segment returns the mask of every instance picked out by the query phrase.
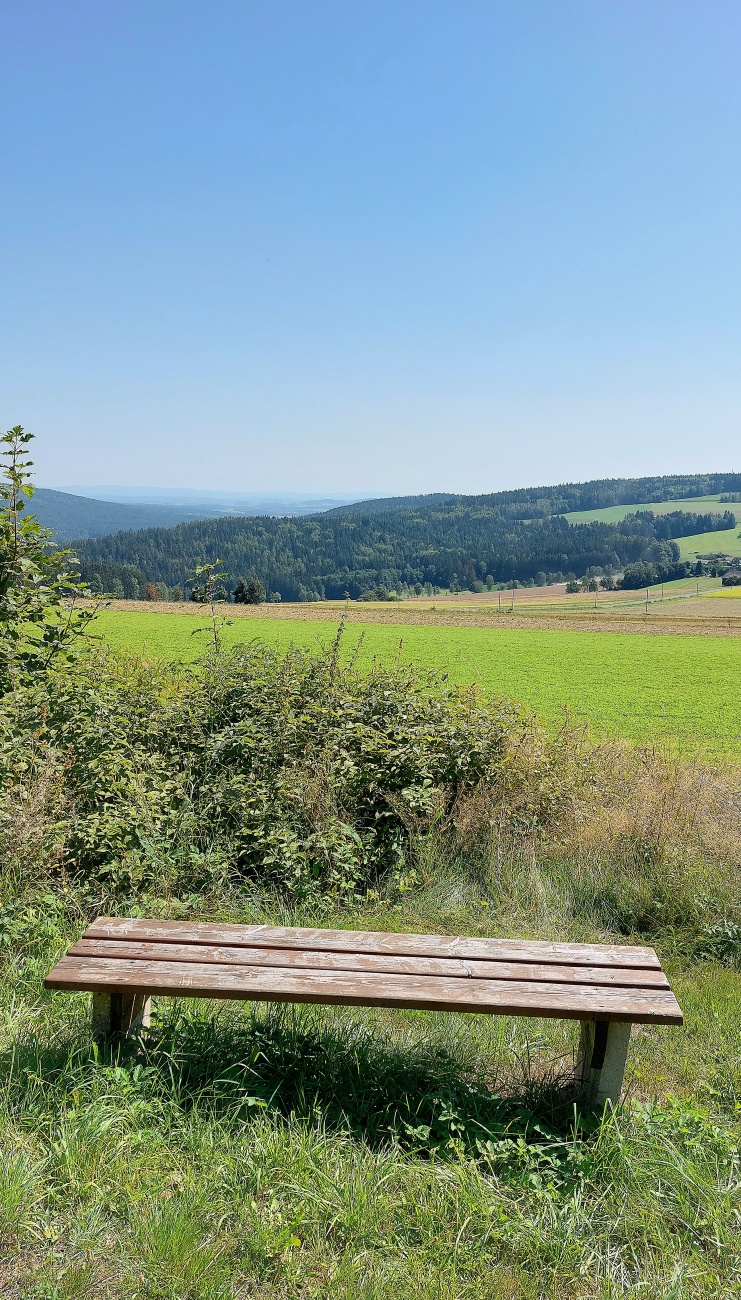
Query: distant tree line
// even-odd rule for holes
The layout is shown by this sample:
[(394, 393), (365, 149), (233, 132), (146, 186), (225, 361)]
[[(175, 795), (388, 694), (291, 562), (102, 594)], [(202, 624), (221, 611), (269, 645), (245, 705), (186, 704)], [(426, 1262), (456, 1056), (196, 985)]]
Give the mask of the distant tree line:
[(648, 505), (686, 498), (722, 494), (725, 501), (732, 502), (741, 500), (741, 473), (657, 476), (650, 477), (611, 479), (518, 489), (480, 495), (434, 494), (370, 500), (335, 508), (330, 514), (385, 514), (398, 511), (428, 509), (438, 506), (459, 504), (474, 509), (484, 507), (500, 511), (503, 517), (519, 519), (544, 518), (549, 515), (599, 509), (617, 505), (643, 504)]
[(623, 589), (634, 590), (690, 576), (694, 571), (694, 567), (689, 562), (657, 563), (645, 559), (626, 566), (620, 584)]
[(220, 559), (227, 574), (226, 595), (249, 590), (250, 583), (262, 583), (267, 599), (300, 600), (359, 598), (380, 590), (400, 594), (468, 589), (478, 591), (505, 583), (540, 584), (584, 575), (591, 567), (612, 572), (639, 561), (665, 567), (678, 563), (677, 537), (736, 526), (732, 512), (696, 514), (678, 511), (663, 515), (638, 510), (616, 524), (597, 522), (572, 525), (560, 516), (514, 520), (503, 508), (483, 504), (485, 498), (460, 498), (433, 505), (383, 514), (337, 511), (310, 517), (215, 519), (185, 523), (172, 528), (127, 532), (76, 543), (84, 577), (94, 589), (129, 598), (147, 598), (147, 584), (161, 584), (163, 591), (190, 594), (189, 576), (198, 565)]

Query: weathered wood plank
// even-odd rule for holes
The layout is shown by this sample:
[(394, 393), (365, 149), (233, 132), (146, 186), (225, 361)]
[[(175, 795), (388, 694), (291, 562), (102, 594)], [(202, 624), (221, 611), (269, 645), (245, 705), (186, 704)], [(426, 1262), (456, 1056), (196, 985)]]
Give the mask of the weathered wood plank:
[(431, 976), (585, 984), (614, 987), (670, 988), (668, 981), (662, 970), (579, 966), (448, 958), (282, 949), (108, 939), (92, 939), (84, 937), (69, 950), (68, 956), (156, 960), (231, 965), (239, 965)]
[(584, 1019), (604, 1018), (616, 1022), (682, 1024), (682, 1013), (671, 991), (623, 989), (558, 984), (367, 973), (350, 978), (347, 973), (312, 970), (263, 969), (249, 966), (198, 965), (193, 963), (73, 957), (63, 957), (44, 983), (49, 989), (139, 989), (154, 994), (349, 1005), (365, 1005), (414, 1009)]
[(654, 949), (646, 947), (560, 943), (452, 936), (401, 934), (267, 926), (251, 926), (126, 918), (97, 918), (85, 932), (85, 939), (103, 938), (229, 946), (243, 946), (410, 956), (440, 957), (574, 965), (660, 969), (660, 963)]

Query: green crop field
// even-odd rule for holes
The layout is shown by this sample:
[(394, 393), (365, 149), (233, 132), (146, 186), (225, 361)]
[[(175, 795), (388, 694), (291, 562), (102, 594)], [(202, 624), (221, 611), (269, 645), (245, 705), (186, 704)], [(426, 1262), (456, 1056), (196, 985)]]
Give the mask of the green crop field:
[[(626, 633), (412, 626), (358, 624), (348, 627), (345, 644), (349, 652), (362, 640), (358, 662), (369, 665), (374, 656), (386, 662), (396, 659), (447, 673), (459, 685), (478, 681), (489, 693), (518, 699), (554, 726), (567, 706), (575, 719), (589, 721), (597, 735), (621, 735), (641, 743), (667, 741), (686, 752), (704, 751), (719, 755), (741, 755), (741, 708), (738, 685), (741, 662), (741, 639), (715, 636), (657, 636)], [(207, 621), (184, 615), (108, 610), (99, 615), (98, 629), (111, 645), (175, 660), (192, 661), (205, 651), (207, 634), (192, 636), (194, 629)], [(258, 637), (283, 649), (292, 644), (311, 648), (332, 638), (331, 622), (268, 619), (236, 621), (223, 632), (229, 646)]]
[(620, 505), (597, 509), (566, 513), (563, 517), (570, 523), (585, 523), (594, 521), (609, 523), (620, 522), (627, 514), (639, 511), (650, 511), (655, 514), (665, 514), (680, 510), (692, 513), (720, 513), (730, 510), (741, 515), (741, 503), (720, 503), (720, 494), (661, 502)]

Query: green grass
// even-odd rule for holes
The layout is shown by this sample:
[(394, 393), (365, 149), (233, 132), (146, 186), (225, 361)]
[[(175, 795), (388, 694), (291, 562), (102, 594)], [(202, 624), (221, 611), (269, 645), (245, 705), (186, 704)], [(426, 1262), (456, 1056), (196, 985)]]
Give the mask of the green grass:
[(702, 496), (665, 502), (618, 505), (598, 509), (566, 513), (563, 517), (570, 523), (583, 523), (594, 522), (617, 523), (630, 514), (639, 511), (650, 511), (655, 514), (665, 514), (677, 511), (684, 511), (692, 513), (723, 513), (726, 509), (741, 514), (741, 502), (737, 505), (720, 503), (719, 494), (708, 496)]
[[(370, 663), (374, 656), (386, 661), (399, 657), (448, 674), (455, 683), (479, 682), (488, 692), (520, 700), (550, 724), (558, 724), (567, 705), (575, 719), (589, 721), (597, 735), (620, 735), (639, 742), (670, 741), (685, 751), (704, 749), (717, 755), (741, 753), (741, 711), (737, 681), (741, 667), (741, 642), (737, 638), (642, 635), (508, 629), (418, 627), (369, 624), (350, 627), (345, 637), (348, 653), (362, 640), (359, 663)], [(100, 614), (98, 629), (111, 645), (170, 659), (192, 660), (205, 650), (205, 635), (191, 635), (200, 621), (191, 616), (112, 610)], [(332, 638), (333, 624), (327, 622), (266, 620), (237, 620), (223, 632), (227, 644), (260, 637), (282, 649), (292, 644), (311, 648)]]
[[(698, 554), (720, 553), (735, 556), (741, 556), (741, 531), (736, 527), (731, 529), (708, 533), (697, 534), (677, 539), (680, 550), (680, 558), (684, 560), (694, 560)], [(738, 507), (739, 518), (741, 518), (741, 506)]]
[[(606, 1300), (642, 1296), (657, 1300), (716, 1300), (737, 1295), (741, 1282), (738, 1106), (741, 1095), (741, 975), (712, 966), (674, 967), (672, 977), (687, 1017), (685, 1029), (648, 1028), (633, 1034), (627, 1079), (631, 1104), (614, 1117), (577, 1123), (565, 1081), (573, 1060), (577, 1026), (562, 1022), (358, 1009), (292, 1008), (269, 1012), (246, 1005), (157, 1001), (154, 1032), (116, 1057), (91, 1050), (87, 996), (43, 993), (40, 979), (71, 936), (64, 922), (49, 934), (49, 916), (9, 951), (0, 989), (0, 1295), (31, 1300), (480, 1300)], [(480, 927), (481, 908), (472, 897), (453, 914), (421, 903), (353, 917), (365, 928)], [(291, 913), (291, 923), (332, 924), (337, 916)], [(245, 910), (227, 913), (233, 920), (264, 919)]]

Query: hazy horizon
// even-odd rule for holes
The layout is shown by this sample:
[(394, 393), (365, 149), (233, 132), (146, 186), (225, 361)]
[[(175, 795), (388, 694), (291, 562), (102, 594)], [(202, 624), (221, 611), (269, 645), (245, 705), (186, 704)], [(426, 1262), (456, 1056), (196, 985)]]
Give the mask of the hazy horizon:
[[(43, 483), (45, 489), (98, 500), (129, 504), (195, 505), (199, 502), (217, 504), (231, 503), (302, 504), (314, 504), (328, 508), (337, 505), (404, 496), (446, 495), (446, 489), (441, 488), (422, 493), (378, 492), (367, 491), (356, 495), (329, 491), (304, 493), (277, 489), (269, 491), (217, 488), (207, 489), (167, 487), (148, 485), (55, 485)], [(556, 487), (568, 481), (561, 479), (558, 483), (524, 482), (514, 485), (516, 489), (532, 489)], [(721, 467), (695, 471), (701, 475), (732, 473), (736, 472)], [(450, 495), (486, 495), (497, 490), (481, 487), (477, 493), (450, 493)], [(631, 475), (620, 477), (637, 478), (652, 476)], [(576, 483), (584, 483), (592, 480), (570, 480)]]
[(218, 488), (203, 489), (162, 485), (131, 485), (117, 484), (95, 485), (88, 484), (60, 485), (45, 482), (43, 486), (51, 490), (90, 497), (98, 493), (101, 500), (123, 498), (111, 494), (124, 494), (132, 501), (176, 498), (220, 499), (229, 498), (251, 500), (293, 500), (297, 501), (334, 500), (345, 503), (355, 500), (354, 494), (328, 491), (300, 492), (280, 489), (262, 490)]

